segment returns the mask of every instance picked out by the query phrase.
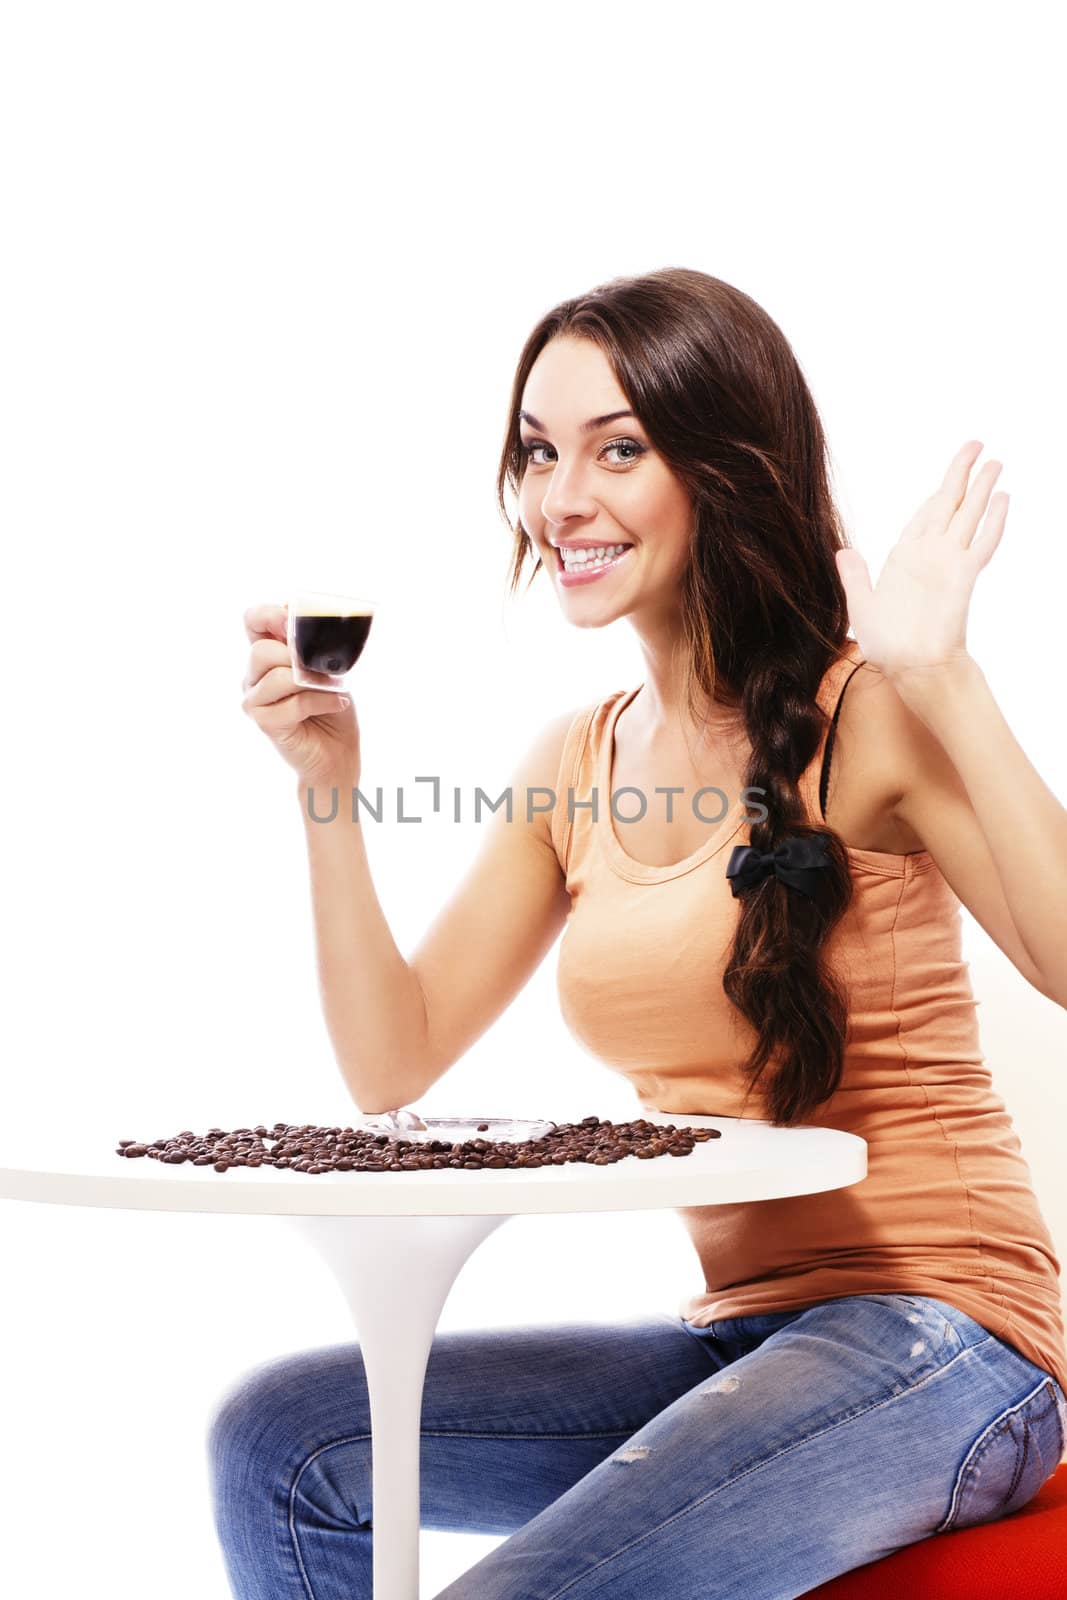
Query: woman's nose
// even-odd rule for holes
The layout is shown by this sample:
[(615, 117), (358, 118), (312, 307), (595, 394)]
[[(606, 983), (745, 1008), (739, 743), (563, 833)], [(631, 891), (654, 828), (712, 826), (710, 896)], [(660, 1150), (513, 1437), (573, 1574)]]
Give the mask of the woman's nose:
[(548, 524), (561, 525), (571, 518), (586, 518), (595, 508), (592, 497), (584, 485), (580, 468), (570, 469), (556, 467), (542, 499), (542, 514)]

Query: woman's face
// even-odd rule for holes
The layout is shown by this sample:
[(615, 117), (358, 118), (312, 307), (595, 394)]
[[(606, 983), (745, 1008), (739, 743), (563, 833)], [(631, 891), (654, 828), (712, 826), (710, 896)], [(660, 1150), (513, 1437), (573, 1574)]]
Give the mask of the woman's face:
[[(597, 627), (630, 613), (677, 607), (680, 582), (687, 564), (693, 502), (652, 445), (633, 414), (604, 353), (587, 340), (561, 334), (546, 344), (529, 373), (521, 402), (520, 434), (524, 449), (524, 468), (519, 495), (519, 517), (552, 579), (565, 616), (577, 626)], [(566, 579), (559, 546), (609, 549), (621, 543), (630, 547), (598, 576)], [(622, 411), (625, 415), (582, 426)]]

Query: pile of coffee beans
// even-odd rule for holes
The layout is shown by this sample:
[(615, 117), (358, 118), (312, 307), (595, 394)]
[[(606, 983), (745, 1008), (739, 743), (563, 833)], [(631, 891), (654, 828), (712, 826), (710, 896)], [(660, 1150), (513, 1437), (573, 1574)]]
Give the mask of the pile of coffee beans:
[[(643, 1119), (620, 1123), (590, 1115), (579, 1122), (558, 1124), (543, 1137), (514, 1142), (476, 1138), (454, 1143), (440, 1139), (410, 1140), (365, 1130), (276, 1122), (270, 1130), (265, 1124), (228, 1131), (211, 1127), (203, 1137), (189, 1130), (149, 1143), (120, 1139), (116, 1153), (125, 1157), (147, 1157), (169, 1164), (211, 1165), (219, 1173), (234, 1167), (269, 1166), (313, 1174), (334, 1171), (404, 1171), (434, 1169), (531, 1168), (580, 1162), (606, 1166), (631, 1155), (643, 1160), (665, 1155), (682, 1156), (692, 1152), (694, 1143), (720, 1137), (719, 1129), (655, 1124)], [(477, 1131), (488, 1131), (488, 1122)]]

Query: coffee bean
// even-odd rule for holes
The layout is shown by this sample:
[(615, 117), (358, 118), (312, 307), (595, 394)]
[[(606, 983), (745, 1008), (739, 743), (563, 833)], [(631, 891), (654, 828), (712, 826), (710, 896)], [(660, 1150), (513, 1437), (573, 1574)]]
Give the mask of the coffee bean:
[[(125, 1139), (118, 1141), (115, 1154), (125, 1158), (143, 1156), (170, 1164), (212, 1165), (221, 1173), (232, 1167), (270, 1167), (315, 1175), (331, 1172), (511, 1169), (528, 1170), (577, 1162), (606, 1167), (628, 1157), (646, 1161), (667, 1154), (676, 1157), (692, 1154), (695, 1144), (721, 1137), (721, 1130), (651, 1122), (642, 1118), (619, 1124), (592, 1115), (577, 1122), (557, 1123), (540, 1139), (512, 1141), (475, 1137), (456, 1143), (437, 1137), (424, 1141), (347, 1128), (276, 1122), (269, 1133), (265, 1123), (229, 1131), (211, 1127), (203, 1137), (188, 1129), (170, 1138), (146, 1142)], [(489, 1133), (490, 1122), (476, 1124), (476, 1134)]]

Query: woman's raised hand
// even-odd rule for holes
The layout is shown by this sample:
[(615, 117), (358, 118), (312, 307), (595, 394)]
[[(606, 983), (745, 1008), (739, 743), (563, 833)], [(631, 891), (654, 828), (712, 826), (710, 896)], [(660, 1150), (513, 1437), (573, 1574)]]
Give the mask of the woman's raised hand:
[(1003, 490), (990, 498), (1003, 464), (998, 460), (987, 461), (971, 481), (970, 475), (984, 446), (973, 439), (957, 450), (938, 489), (922, 503), (888, 555), (876, 585), (872, 585), (866, 561), (855, 547), (838, 549), (835, 557), (857, 643), (866, 661), (886, 673), (905, 700), (955, 663), (967, 659), (966, 626), (971, 597), (978, 576), (998, 548), (1005, 527), (1009, 497)]

